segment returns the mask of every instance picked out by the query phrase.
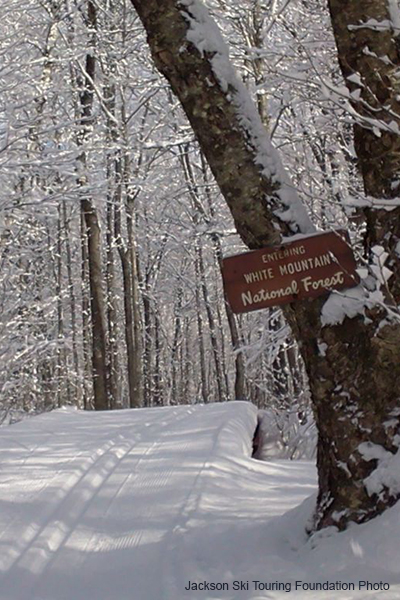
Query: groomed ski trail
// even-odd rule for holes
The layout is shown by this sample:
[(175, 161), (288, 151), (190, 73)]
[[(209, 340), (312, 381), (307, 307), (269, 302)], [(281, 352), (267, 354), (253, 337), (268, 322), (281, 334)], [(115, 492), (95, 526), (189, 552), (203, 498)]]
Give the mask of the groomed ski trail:
[[(244, 561), (242, 566), (247, 569), (246, 552), (263, 534), (257, 530), (263, 521), (292, 507), (312, 490), (314, 484), (306, 474), (302, 482), (277, 510), (276, 503), (267, 510), (259, 501), (268, 489), (265, 464), (250, 459), (252, 437), (256, 424), (257, 412), (254, 406), (244, 402), (235, 403), (90, 413), (68, 409), (55, 411), (0, 430), (0, 600), (190, 600), (198, 596), (184, 590), (188, 581), (211, 574), (215, 577), (236, 577), (228, 566), (231, 559)], [(217, 551), (220, 541), (219, 530), (226, 535), (231, 531), (243, 535), (244, 546)], [(294, 468), (279, 466), (279, 477), (270, 484), (271, 497), (280, 497), (280, 485)], [(203, 600), (220, 596), (201, 594)]]

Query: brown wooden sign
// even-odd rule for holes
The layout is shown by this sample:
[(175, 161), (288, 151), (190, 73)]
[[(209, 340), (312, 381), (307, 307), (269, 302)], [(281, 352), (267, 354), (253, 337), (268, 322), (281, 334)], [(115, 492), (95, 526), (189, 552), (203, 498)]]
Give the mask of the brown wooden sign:
[(320, 296), (332, 290), (336, 290), (357, 285), (359, 279), (356, 273), (356, 263), (351, 249), (347, 232), (343, 230), (314, 235), (292, 242), (223, 259), (222, 272), (226, 296), (233, 311), (239, 313), (251, 311), (292, 302), (298, 299)]

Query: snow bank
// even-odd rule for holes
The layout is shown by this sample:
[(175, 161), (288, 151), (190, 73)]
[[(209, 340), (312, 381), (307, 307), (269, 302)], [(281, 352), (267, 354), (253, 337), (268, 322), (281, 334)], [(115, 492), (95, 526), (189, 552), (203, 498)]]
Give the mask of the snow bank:
[[(300, 600), (398, 600), (400, 596), (399, 551), (400, 505), (368, 524), (354, 527), (341, 534), (331, 529), (307, 539), (305, 529), (315, 505), (315, 468), (311, 462), (279, 460), (264, 462), (251, 459), (251, 442), (257, 416), (256, 408), (244, 401), (223, 404), (95, 413), (66, 410), (56, 411), (0, 430), (0, 600), (206, 600), (249, 600), (294, 598)], [(327, 582), (387, 582), (390, 591), (304, 591), (302, 584)]]

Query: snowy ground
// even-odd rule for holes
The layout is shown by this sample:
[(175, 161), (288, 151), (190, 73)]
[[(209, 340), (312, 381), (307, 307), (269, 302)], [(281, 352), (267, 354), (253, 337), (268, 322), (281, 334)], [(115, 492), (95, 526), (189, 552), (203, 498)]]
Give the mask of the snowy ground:
[[(251, 439), (256, 423), (256, 409), (245, 402), (214, 405), (97, 413), (60, 410), (0, 430), (0, 600), (180, 600), (193, 599), (246, 600), (295, 598), (299, 600), (400, 599), (400, 507), (395, 507), (370, 524), (355, 527), (342, 534), (330, 531), (308, 540), (303, 531), (312, 507), (312, 500), (302, 501), (315, 491), (315, 470), (312, 463), (280, 460), (264, 463), (250, 459)], [(295, 582), (347, 582), (355, 584), (356, 591), (295, 591)], [(358, 591), (359, 581), (390, 583), (390, 590), (375, 592)], [(184, 589), (204, 582), (226, 584), (223, 591)], [(281, 584), (281, 591), (264, 591), (255, 582)]]

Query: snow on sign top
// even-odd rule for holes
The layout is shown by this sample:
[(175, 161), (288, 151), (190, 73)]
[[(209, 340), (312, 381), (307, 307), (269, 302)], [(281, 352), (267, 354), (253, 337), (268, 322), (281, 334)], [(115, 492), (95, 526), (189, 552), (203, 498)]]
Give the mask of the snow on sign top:
[(224, 259), (222, 272), (226, 296), (233, 311), (239, 313), (251, 311), (292, 302), (296, 300), (323, 295), (330, 291), (356, 286), (359, 281), (356, 271), (356, 264), (346, 231), (340, 230), (311, 236), (277, 246), (254, 251)]

